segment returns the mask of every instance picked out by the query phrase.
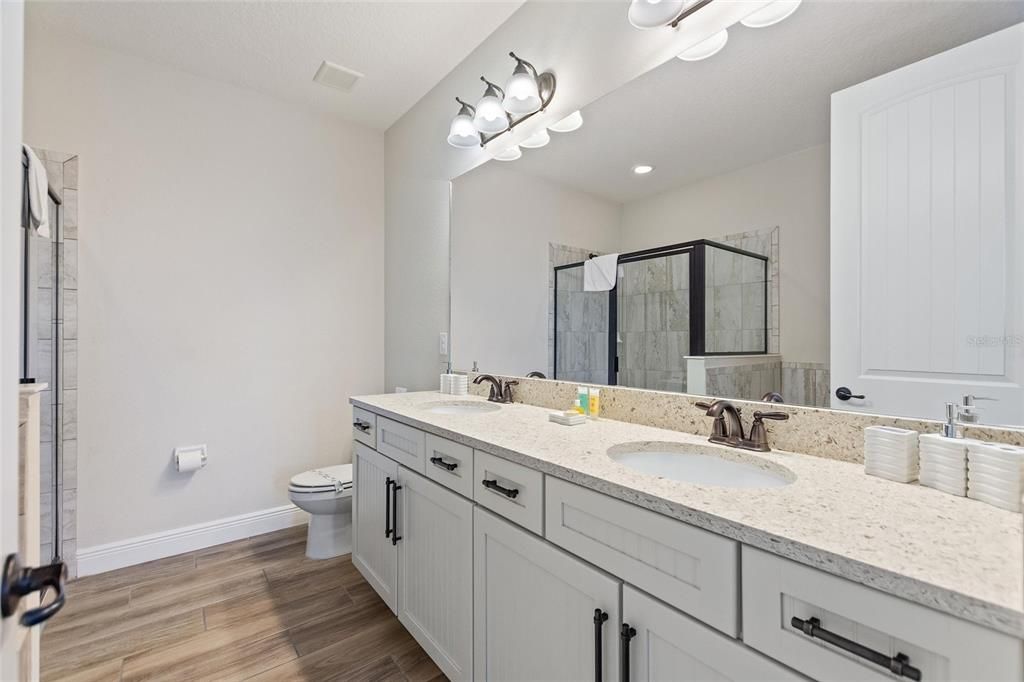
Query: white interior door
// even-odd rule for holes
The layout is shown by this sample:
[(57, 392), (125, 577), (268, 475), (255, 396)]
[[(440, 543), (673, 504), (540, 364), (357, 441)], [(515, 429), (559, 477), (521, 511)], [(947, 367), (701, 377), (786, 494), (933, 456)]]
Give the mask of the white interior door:
[(834, 94), (831, 101), (831, 364), (833, 388), (843, 386), (865, 398), (842, 401), (832, 394), (833, 407), (882, 413), (941, 418), (945, 402), (958, 402), (965, 393), (999, 399), (983, 403), (982, 422), (1016, 424), (1024, 423), (1024, 328), (1024, 138), (1024, 24), (1020, 24)]
[[(18, 411), (19, 239), (21, 174), (20, 169), (23, 39), (23, 4), (18, 0), (0, 3), (0, 561), (9, 554), (17, 552), (19, 545), (18, 512)], [(0, 680), (19, 680), (19, 648), (26, 632), (14, 618), (0, 619)]]

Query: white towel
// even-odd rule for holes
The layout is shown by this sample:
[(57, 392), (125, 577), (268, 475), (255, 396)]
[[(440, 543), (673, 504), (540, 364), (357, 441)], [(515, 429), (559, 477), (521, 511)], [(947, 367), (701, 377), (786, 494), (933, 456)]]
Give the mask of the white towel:
[(28, 189), (30, 221), (35, 227), (40, 237), (50, 238), (49, 224), (48, 187), (48, 180), (45, 167), (33, 150), (27, 145), (22, 145), (28, 159)]
[(617, 273), (618, 253), (591, 258), (584, 263), (584, 291), (609, 291), (615, 286)]

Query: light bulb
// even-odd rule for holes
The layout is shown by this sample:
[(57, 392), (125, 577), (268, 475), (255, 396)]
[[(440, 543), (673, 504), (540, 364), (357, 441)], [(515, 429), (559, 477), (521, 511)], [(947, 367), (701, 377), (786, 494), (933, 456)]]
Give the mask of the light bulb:
[(549, 126), (549, 130), (560, 133), (573, 131), (581, 127), (583, 123), (583, 119), (579, 110), (577, 110), (559, 121), (553, 125)]
[(450, 145), (460, 148), (471, 148), (480, 145), (480, 136), (473, 123), (472, 115), (473, 113), (472, 108), (467, 105), (463, 104), (459, 112), (454, 118), (451, 124), (449, 134), (447, 140)]
[(499, 133), (505, 131), (509, 125), (507, 114), (503, 108), (496, 89), (493, 85), (488, 85), (484, 95), (477, 104), (473, 123), (478, 131), (489, 134)]
[(685, 9), (693, 4), (697, 0), (632, 0), (627, 14), (629, 22), (635, 27), (641, 29), (652, 29), (668, 25), (683, 13)]
[(519, 116), (530, 114), (539, 110), (542, 104), (536, 79), (521, 60), (517, 65), (506, 87), (503, 107), (508, 113)]
[(687, 49), (678, 55), (678, 58), (685, 61), (697, 61), (706, 59), (716, 54), (725, 47), (728, 40), (728, 31), (723, 29), (723, 30)]
[(800, 5), (803, 0), (775, 0), (775, 1), (742, 19), (740, 23), (751, 28), (761, 28), (770, 26), (780, 22), (792, 15)]
[(494, 160), (505, 161), (513, 161), (522, 157), (522, 153), (518, 145), (513, 145), (513, 146), (493, 156)]
[(651, 173), (654, 169), (653, 165), (641, 164), (642, 165), (637, 165), (632, 168), (632, 172), (637, 175), (645, 175)]
[(536, 133), (535, 133), (519, 144), (522, 147), (531, 149), (540, 148), (546, 145), (550, 142), (550, 137), (546, 129), (542, 129)]

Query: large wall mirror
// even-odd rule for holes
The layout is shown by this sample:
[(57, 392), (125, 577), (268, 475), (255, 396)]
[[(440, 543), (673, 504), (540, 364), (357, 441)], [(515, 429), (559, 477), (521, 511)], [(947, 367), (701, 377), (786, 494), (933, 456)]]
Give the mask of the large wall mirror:
[[(1024, 2), (871, 2), (841, 1), (804, 3), (788, 20), (766, 29), (731, 27), (725, 48), (701, 62), (673, 59), (582, 109), (583, 127), (569, 133), (550, 132), (550, 142), (509, 162), (493, 160), (453, 180), (451, 266), (452, 357), (455, 368), (516, 375), (540, 371), (546, 378), (941, 419), (945, 402), (974, 402), (973, 418), (989, 424), (1024, 425), (1024, 76), (1019, 65), (1024, 35)], [(596, 287), (607, 267), (612, 253), (611, 289)]]

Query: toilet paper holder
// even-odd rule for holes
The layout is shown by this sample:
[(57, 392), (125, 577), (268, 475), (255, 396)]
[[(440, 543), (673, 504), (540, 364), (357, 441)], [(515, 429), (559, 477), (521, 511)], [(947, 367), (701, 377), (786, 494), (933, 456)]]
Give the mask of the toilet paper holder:
[(206, 466), (207, 460), (206, 444), (200, 445), (180, 447), (174, 449), (174, 463), (178, 472), (185, 473), (196, 471)]

